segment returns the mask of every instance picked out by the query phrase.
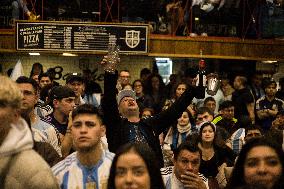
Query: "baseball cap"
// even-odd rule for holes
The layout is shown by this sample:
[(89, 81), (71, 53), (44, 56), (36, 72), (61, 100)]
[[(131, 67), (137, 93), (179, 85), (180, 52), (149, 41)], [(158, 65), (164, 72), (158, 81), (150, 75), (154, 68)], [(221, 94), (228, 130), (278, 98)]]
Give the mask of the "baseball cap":
[(71, 97), (76, 97), (76, 96), (73, 90), (66, 86), (56, 86), (52, 88), (49, 94), (49, 103), (47, 104), (52, 105), (53, 101), (53, 100), (57, 99), (61, 99)]
[(125, 89), (123, 90), (122, 90), (118, 93), (117, 98), (117, 103), (119, 104), (121, 100), (125, 97), (133, 97), (131, 98), (136, 99), (136, 96), (134, 91), (133, 90)]
[(78, 75), (69, 75), (66, 79), (66, 85), (67, 83), (71, 83), (75, 81), (76, 81), (84, 83), (84, 78), (82, 76)]

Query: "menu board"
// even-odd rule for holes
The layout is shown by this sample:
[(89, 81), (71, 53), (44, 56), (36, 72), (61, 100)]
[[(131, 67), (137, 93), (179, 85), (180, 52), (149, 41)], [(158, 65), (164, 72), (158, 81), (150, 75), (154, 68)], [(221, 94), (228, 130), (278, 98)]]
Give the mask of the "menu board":
[(68, 52), (89, 52), (93, 51), (98, 52), (107, 52), (109, 44), (114, 43), (120, 46), (120, 53), (134, 53), (136, 54), (148, 52), (148, 25), (144, 24), (131, 25), (119, 24), (108, 24), (78, 23), (70, 22), (72, 23), (54, 22), (16, 22), (16, 49), (19, 51), (29, 51), (33, 50), (40, 51), (54, 51), (52, 50)]

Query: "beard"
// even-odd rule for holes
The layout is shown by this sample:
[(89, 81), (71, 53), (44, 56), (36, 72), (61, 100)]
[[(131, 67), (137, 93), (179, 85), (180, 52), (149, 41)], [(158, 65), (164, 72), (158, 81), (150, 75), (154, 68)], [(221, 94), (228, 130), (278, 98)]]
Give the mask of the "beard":
[(76, 144), (74, 144), (76, 150), (82, 153), (86, 153), (91, 152), (95, 149), (96, 149), (99, 144), (100, 146), (100, 142), (96, 143), (91, 143), (88, 145), (83, 145), (83, 146)]
[(78, 151), (82, 153), (86, 153), (90, 152), (95, 148), (92, 146), (86, 146), (77, 148), (76, 147), (77, 151)]
[(126, 118), (129, 117), (138, 116), (139, 118), (139, 110), (137, 109), (127, 109), (127, 110), (123, 112), (122, 116)]

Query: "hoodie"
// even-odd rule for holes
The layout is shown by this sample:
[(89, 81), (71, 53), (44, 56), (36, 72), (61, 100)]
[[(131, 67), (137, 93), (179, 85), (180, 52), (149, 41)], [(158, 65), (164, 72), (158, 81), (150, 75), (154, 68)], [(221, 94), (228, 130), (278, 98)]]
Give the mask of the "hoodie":
[(0, 188), (15, 189), (28, 188), (32, 189), (35, 188), (47, 189), (48, 188), (58, 188), (55, 177), (53, 175), (50, 168), (46, 162), (32, 149), (33, 145), (33, 141), (31, 132), (27, 124), (21, 117), (16, 124), (11, 124), (11, 128), (8, 134), (0, 147), (0, 173), (1, 179)]
[(7, 136), (0, 147), (0, 157), (10, 156), (24, 150), (32, 149), (33, 147), (33, 141), (32, 137), (31, 132), (27, 124), (24, 120), (25, 119), (19, 119), (18, 123), (16, 124), (11, 124), (11, 128)]

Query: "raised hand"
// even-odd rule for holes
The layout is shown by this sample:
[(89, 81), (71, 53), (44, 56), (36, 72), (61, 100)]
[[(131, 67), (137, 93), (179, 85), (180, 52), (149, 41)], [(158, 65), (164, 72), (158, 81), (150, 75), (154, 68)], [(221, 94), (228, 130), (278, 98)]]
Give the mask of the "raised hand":
[(119, 52), (119, 46), (114, 43), (110, 43), (108, 47), (108, 54), (105, 56), (101, 62), (101, 63), (104, 67), (104, 70), (108, 72), (114, 73), (116, 69), (117, 65), (120, 61)]
[(27, 14), (28, 18), (28, 20), (33, 21), (39, 20), (40, 16), (41, 15), (37, 15), (34, 13), (29, 11)]
[(183, 184), (185, 189), (205, 189), (207, 188), (204, 182), (203, 181), (197, 174), (190, 172), (187, 171), (184, 175), (181, 176), (181, 181)]

